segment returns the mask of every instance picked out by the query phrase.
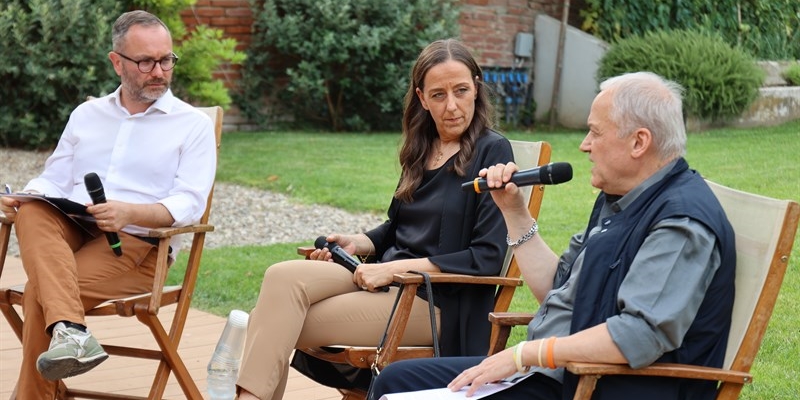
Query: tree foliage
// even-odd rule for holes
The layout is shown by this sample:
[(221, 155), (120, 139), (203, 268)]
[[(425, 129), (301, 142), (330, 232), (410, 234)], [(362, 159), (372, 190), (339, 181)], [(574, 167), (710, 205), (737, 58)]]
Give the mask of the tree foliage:
[(270, 120), (264, 115), (262, 98), (267, 94), (293, 114), (296, 121), (327, 127), (335, 131), (354, 130), (398, 129), (403, 97), (407, 89), (409, 70), (420, 50), (431, 41), (458, 35), (458, 11), (454, 6), (456, 0), (265, 0), (253, 5), (254, 31), (243, 76), (243, 95), (238, 103), (251, 119), (266, 123)]

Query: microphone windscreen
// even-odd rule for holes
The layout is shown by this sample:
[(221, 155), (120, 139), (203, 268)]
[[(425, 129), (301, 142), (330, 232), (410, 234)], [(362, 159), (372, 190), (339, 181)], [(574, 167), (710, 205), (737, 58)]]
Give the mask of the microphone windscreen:
[(97, 188), (102, 188), (102, 183), (98, 175), (93, 172), (85, 174), (84, 179), (85, 185), (87, 188), (87, 190), (93, 191), (99, 189)]
[(324, 248), (327, 243), (326, 239), (324, 236), (320, 236), (315, 240), (315, 242), (314, 244), (315, 248), (320, 249)]
[(573, 172), (571, 164), (564, 162), (555, 162), (550, 165), (550, 172), (549, 176), (552, 184), (558, 184), (570, 181), (573, 176)]

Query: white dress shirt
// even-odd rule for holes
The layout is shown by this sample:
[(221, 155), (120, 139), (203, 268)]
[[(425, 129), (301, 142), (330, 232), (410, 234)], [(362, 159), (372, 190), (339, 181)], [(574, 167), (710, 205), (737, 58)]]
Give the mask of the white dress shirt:
[[(207, 198), (214, 180), (216, 168), (216, 144), (213, 124), (207, 115), (172, 95), (169, 90), (144, 112), (132, 115), (121, 105), (119, 88), (114, 92), (101, 98), (90, 100), (78, 106), (72, 113), (53, 154), (47, 159), (43, 173), (29, 182), (23, 191), (35, 191), (53, 197), (63, 197), (82, 204), (92, 204), (84, 183), (84, 175), (94, 171), (102, 180), (106, 199), (138, 204), (150, 204), (159, 203), (166, 207), (175, 221), (173, 226), (185, 226), (199, 221), (205, 209)], [(126, 233), (140, 235), (149, 229), (130, 224), (122, 229)], [(179, 237), (171, 243), (175, 253), (180, 246)]]

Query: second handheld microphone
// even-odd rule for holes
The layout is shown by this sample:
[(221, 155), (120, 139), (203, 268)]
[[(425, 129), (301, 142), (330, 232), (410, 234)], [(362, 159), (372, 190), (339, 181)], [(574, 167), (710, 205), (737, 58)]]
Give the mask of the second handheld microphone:
[(352, 273), (355, 273), (356, 268), (360, 263), (357, 259), (348, 253), (335, 242), (327, 242), (324, 236), (320, 236), (315, 241), (314, 248), (320, 249), (327, 248), (331, 253), (333, 261), (343, 266)]
[[(356, 268), (360, 263), (357, 259), (348, 253), (340, 246), (335, 242), (327, 242), (325, 236), (319, 236), (315, 241), (314, 248), (320, 249), (327, 248), (331, 253), (333, 261), (338, 264), (343, 266), (352, 273), (355, 273)], [(375, 289), (385, 292), (389, 290), (389, 286), (383, 286)]]
[[(87, 191), (94, 204), (106, 203), (106, 199), (102, 183), (98, 175), (94, 172), (90, 172), (84, 176), (84, 180)], [(105, 232), (105, 235), (110, 246), (117, 257), (121, 256), (122, 254), (121, 242), (117, 233), (115, 232)]]

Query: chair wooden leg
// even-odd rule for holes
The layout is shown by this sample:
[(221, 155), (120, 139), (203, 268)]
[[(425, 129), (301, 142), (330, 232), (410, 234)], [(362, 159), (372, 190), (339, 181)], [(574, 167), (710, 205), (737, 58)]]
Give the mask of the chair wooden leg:
[(0, 310), (9, 324), (15, 334), (20, 342), (22, 341), (22, 332), (23, 322), (21, 318), (13, 306), (10, 298), (7, 297), (11, 295), (11, 291), (5, 291), (1, 294), (5, 297), (0, 300)]
[(504, 350), (511, 332), (512, 327), (503, 325), (504, 326), (493, 325), (492, 330), (490, 341), (490, 348), (488, 354), (492, 355)]
[(579, 382), (573, 400), (590, 400), (595, 389), (597, 381), (600, 377), (600, 375), (580, 375)]
[(201, 399), (203, 398), (184, 363), (177, 352), (177, 347), (180, 335), (175, 338), (171, 338), (166, 332), (157, 316), (149, 313), (147, 309), (147, 305), (137, 305), (135, 308), (137, 318), (150, 329), (159, 347), (163, 353), (163, 358), (159, 365), (149, 397), (149, 398), (154, 399), (162, 398), (169, 377), (169, 373), (173, 372), (181, 388), (188, 399)]
[(56, 394), (56, 399), (59, 400), (68, 400), (74, 398), (70, 396), (69, 396), (67, 387), (63, 381), (59, 380), (57, 383)]
[(10, 238), (12, 226), (10, 223), (6, 223), (4, 218), (4, 222), (0, 224), (0, 276), (2, 276), (2, 272), (4, 267), (9, 245)]
[(742, 390), (744, 385), (736, 383), (730, 382), (725, 382), (721, 384), (716, 400), (734, 400), (738, 399)]

